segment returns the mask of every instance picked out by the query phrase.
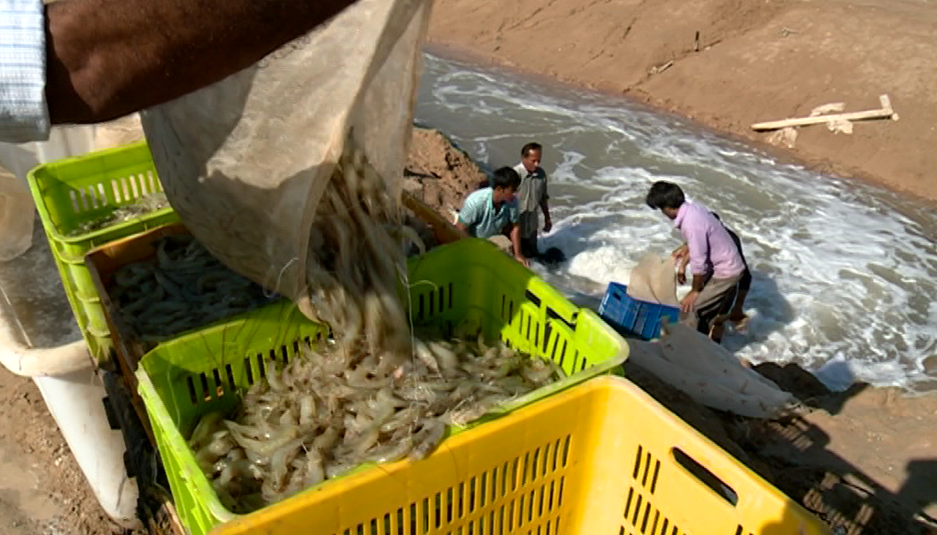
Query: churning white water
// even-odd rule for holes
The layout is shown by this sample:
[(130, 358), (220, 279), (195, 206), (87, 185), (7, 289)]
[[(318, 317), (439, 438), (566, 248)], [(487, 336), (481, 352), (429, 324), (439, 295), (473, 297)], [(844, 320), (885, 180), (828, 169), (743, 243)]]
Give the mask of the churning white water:
[(427, 55), (416, 120), (445, 132), (473, 157), (489, 167), (518, 164), (521, 145), (532, 140), (544, 145), (544, 166), (550, 177), (554, 230), (541, 241), (541, 248), (555, 245), (565, 250), (569, 261), (547, 279), (570, 296), (587, 293), (600, 298), (608, 281), (628, 282), (630, 270), (646, 251), (668, 252), (681, 243), (669, 220), (643, 203), (649, 185), (660, 178), (678, 183), (693, 200), (709, 207), (739, 234), (755, 279), (745, 307), (752, 318), (747, 334), (730, 333), (724, 341), (727, 348), (755, 362), (795, 362), (816, 372), (830, 387), (843, 388), (853, 380), (914, 388), (928, 380), (924, 360), (937, 361), (937, 215), (879, 188), (814, 173), (797, 166), (780, 163), (750, 147), (705, 132), (680, 119), (650, 111), (622, 99), (554, 87), (494, 69), (487, 69)]

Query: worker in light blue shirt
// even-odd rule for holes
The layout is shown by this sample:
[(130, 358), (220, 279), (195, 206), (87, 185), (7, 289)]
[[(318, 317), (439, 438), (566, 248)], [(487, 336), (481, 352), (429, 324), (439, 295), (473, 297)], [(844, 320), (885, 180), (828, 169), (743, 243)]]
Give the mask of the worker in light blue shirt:
[(489, 187), (482, 188), (470, 194), (464, 202), (457, 221), (457, 226), (471, 236), (486, 239), (502, 235), (508, 236), (511, 242), (514, 257), (526, 267), (529, 266), (527, 259), (522, 255), (520, 240), (519, 214), (515, 199), (516, 193), (521, 181), (520, 177), (516, 171), (510, 167), (501, 167), (494, 172)]
[(194, 3), (175, 0), (59, 0), (44, 6), (43, 0), (0, 0), (0, 142), (19, 143), (48, 140), (50, 125), (106, 122), (178, 98), (253, 65), (272, 51), (301, 36), (353, 4), (355, 0), (286, 1), (278, 0), (202, 0)]

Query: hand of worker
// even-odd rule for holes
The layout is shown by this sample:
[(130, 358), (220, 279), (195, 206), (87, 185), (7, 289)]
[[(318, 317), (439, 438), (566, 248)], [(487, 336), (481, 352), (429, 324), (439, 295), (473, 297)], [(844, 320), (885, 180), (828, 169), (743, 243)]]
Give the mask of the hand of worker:
[(699, 293), (698, 291), (692, 291), (686, 295), (681, 302), (681, 308), (682, 312), (686, 313), (690, 313), (694, 308), (695, 302), (698, 297)]
[(672, 252), (672, 257), (674, 262), (678, 263), (684, 258), (688, 257), (689, 252), (688, 245), (684, 244), (677, 248)]
[(552, 227), (552, 221), (550, 217), (546, 216), (544, 221), (544, 225), (543, 229), (544, 233), (547, 233), (551, 231)]
[(525, 267), (530, 268), (528, 259), (521, 255), (515, 255), (515, 259)]

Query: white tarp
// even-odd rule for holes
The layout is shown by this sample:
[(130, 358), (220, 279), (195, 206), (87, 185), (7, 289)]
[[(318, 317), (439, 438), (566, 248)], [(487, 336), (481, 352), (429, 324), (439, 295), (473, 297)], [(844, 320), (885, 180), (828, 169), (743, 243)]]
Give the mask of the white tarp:
[[(685, 393), (698, 403), (716, 409), (752, 418), (774, 418), (788, 411), (798, 409), (799, 403), (793, 395), (779, 388), (776, 384), (749, 368), (722, 346), (711, 341), (707, 336), (682, 324), (669, 325), (664, 323), (660, 341), (652, 342), (629, 339), (630, 352), (629, 361), (651, 373), (664, 382)], [(674, 263), (669, 255), (665, 258), (649, 253), (632, 272), (628, 287), (629, 295), (645, 301), (677, 306)]]

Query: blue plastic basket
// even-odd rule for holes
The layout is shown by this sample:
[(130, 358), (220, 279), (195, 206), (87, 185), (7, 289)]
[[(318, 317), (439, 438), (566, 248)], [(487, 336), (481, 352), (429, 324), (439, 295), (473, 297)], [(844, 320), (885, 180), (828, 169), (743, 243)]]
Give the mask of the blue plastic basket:
[(624, 334), (632, 334), (644, 339), (649, 340), (660, 336), (661, 319), (665, 317), (669, 318), (671, 324), (679, 321), (680, 308), (642, 301), (631, 298), (627, 293), (627, 285), (611, 282), (608, 287), (599, 309), (599, 315), (612, 326)]

